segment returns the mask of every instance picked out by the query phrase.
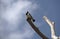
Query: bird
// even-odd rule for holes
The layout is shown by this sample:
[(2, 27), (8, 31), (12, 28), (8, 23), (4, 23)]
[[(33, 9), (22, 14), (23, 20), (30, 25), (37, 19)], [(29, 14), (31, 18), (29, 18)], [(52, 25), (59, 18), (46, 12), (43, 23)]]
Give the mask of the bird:
[(33, 21), (34, 22), (35, 22), (35, 18), (34, 20), (33, 18), (29, 12), (27, 10), (26, 17), (27, 15), (27, 19), (29, 19)]

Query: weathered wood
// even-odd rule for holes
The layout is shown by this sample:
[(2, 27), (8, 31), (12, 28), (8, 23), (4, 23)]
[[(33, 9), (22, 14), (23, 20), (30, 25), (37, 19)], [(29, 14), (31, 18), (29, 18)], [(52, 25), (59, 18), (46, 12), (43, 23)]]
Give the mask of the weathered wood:
[(33, 23), (34, 22), (30, 21), (32, 20), (27, 18), (28, 23), (29, 23), (35, 32), (41, 37), (43, 38), (41, 39), (49, 39), (41, 32), (40, 31)]

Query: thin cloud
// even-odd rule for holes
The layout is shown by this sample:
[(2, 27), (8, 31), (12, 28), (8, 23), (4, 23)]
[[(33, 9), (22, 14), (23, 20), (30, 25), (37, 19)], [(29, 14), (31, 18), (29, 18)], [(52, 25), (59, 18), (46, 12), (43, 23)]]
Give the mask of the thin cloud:
[[(26, 17), (22, 15), (25, 15), (25, 13), (27, 10), (31, 10), (31, 8), (34, 10), (35, 8), (37, 8), (37, 7), (34, 7), (34, 6), (37, 6), (37, 4), (32, 4), (32, 2), (25, 0), (25, 1), (22, 1), (22, 0), (5, 0), (3, 1), (3, 0), (1, 0), (1, 7), (0, 7), (1, 9), (0, 10), (2, 11), (0, 12), (0, 17), (1, 19), (0, 19), (0, 39), (26, 39), (26, 38), (29, 39), (33, 37), (33, 34), (34, 32), (33, 31), (31, 32), (31, 29), (28, 28), (27, 26), (29, 26), (29, 25), (27, 25), (27, 23), (25, 23), (26, 19), (24, 19)], [(19, 29), (19, 26), (20, 26), (20, 28), (23, 26), (23, 29)], [(25, 25), (22, 22), (24, 22), (25, 23)], [(20, 25), (22, 23), (22, 25)], [(23, 32), (24, 29), (24, 32)], [(33, 5), (35, 5), (33, 6)], [(21, 33), (22, 32), (22, 33)]]

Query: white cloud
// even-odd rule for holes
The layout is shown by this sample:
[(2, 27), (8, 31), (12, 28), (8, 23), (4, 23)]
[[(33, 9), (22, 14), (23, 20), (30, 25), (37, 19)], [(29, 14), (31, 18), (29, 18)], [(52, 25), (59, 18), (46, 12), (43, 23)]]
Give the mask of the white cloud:
[(30, 5), (32, 3), (28, 2), (19, 1), (19, 3), (18, 1), (15, 5), (14, 3), (13, 6), (5, 11), (4, 15), (1, 16), (8, 21), (14, 23), (12, 22), (16, 23), (15, 22), (19, 17), (19, 13), (20, 15), (20, 19), (21, 17), (22, 11), (21, 10), (26, 7)]
[[(12, 3), (12, 0), (1, 0), (1, 7), (0, 7), (1, 9), (0, 10), (1, 10), (0, 14), (2, 14), (0, 16), (1, 19), (0, 19), (0, 37), (1, 37), (1, 39), (25, 39), (25, 38), (28, 38), (28, 39), (31, 38), (33, 36), (33, 31), (31, 31), (31, 29), (28, 28), (27, 26), (30, 26), (25, 23), (26, 25), (23, 24), (22, 25), (19, 25), (20, 23), (22, 23), (22, 22), (24, 23), (24, 21), (26, 21), (26, 19), (24, 19), (26, 17), (22, 15), (25, 15), (25, 13), (27, 10), (31, 10), (31, 9), (33, 10), (37, 8), (37, 5), (36, 4), (32, 4), (32, 2), (25, 0), (23, 2), (22, 0), (17, 0), (17, 1), (15, 0), (16, 2), (14, 2)], [(22, 32), (22, 28), (20, 32), (19, 26), (22, 27), (23, 26), (23, 30), (24, 30), (24, 32)], [(14, 0), (13, 0), (14, 1)], [(12, 3), (12, 4), (11, 3)], [(36, 7), (35, 7), (36, 6)], [(2, 8), (1, 7), (2, 7)], [(22, 33), (21, 32), (22, 32)]]
[[(28, 30), (23, 33), (20, 33), (20, 32), (14, 32), (14, 33), (12, 33), (10, 35), (6, 37), (6, 39), (25, 39), (25, 38), (30, 38), (33, 37), (33, 33), (32, 34), (30, 30), (28, 31)], [(8, 37), (8, 38), (7, 38)]]

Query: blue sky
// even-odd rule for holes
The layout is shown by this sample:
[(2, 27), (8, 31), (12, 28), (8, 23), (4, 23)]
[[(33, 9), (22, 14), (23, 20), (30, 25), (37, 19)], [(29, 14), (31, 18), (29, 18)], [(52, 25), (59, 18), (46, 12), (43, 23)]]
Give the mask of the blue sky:
[(26, 20), (26, 16), (25, 15), (28, 10), (34, 18), (36, 20), (34, 24), (38, 27), (41, 32), (45, 34), (43, 35), (45, 35), (50, 39), (51, 39), (51, 34), (49, 25), (44, 21), (43, 16), (46, 16), (51, 20), (55, 22), (55, 28), (56, 36), (60, 36), (60, 29), (59, 31), (60, 27), (59, 25), (60, 25), (59, 19), (60, 20), (59, 16), (60, 18), (59, 12), (60, 14), (60, 0), (0, 0), (0, 39), (40, 39), (42, 38), (38, 36), (36, 32), (34, 32), (34, 31), (30, 26)]

